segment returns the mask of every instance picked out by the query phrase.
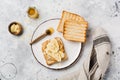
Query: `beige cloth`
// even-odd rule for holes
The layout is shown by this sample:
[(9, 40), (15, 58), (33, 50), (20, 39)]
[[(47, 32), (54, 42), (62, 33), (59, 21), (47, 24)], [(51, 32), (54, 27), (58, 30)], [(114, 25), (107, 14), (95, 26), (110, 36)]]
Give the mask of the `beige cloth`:
[(99, 28), (98, 28), (96, 29), (95, 29), (92, 35), (93, 37), (93, 45), (91, 49), (91, 51), (87, 58), (85, 60), (80, 71), (79, 71), (72, 73), (65, 75), (67, 76), (63, 76), (59, 78), (57, 79), (59, 80), (103, 80), (103, 77), (108, 67), (110, 59), (111, 47), (110, 41), (106, 33), (103, 29)]

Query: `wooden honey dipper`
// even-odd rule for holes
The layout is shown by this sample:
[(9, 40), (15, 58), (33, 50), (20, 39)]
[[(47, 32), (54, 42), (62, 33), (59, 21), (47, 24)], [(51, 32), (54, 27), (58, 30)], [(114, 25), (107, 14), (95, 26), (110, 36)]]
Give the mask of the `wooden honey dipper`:
[(36, 39), (31, 42), (30, 41), (30, 45), (31, 45), (39, 41), (48, 35), (49, 35), (53, 34), (54, 30), (53, 28), (50, 28), (46, 30), (45, 33), (44, 33), (36, 38)]

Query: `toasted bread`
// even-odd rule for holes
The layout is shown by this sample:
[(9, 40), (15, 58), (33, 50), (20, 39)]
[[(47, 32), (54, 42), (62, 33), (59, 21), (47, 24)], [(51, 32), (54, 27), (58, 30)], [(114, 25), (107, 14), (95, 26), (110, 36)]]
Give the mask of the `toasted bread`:
[(68, 20), (66, 21), (65, 22), (63, 28), (63, 37), (68, 40), (81, 42), (85, 42), (86, 40), (86, 31), (88, 27), (88, 23), (86, 21), (76, 22), (78, 21)]
[[(42, 51), (44, 55), (44, 57), (46, 61), (47, 65), (51, 65), (55, 63), (60, 62), (67, 59), (67, 54), (65, 52), (64, 46), (62, 40), (58, 37), (55, 38), (55, 39), (57, 42), (56, 46), (58, 43), (59, 48), (58, 52), (62, 52), (64, 56), (60, 57), (61, 58), (59, 62), (59, 59), (55, 59), (58, 57), (54, 57), (57, 55), (54, 55), (54, 53), (50, 53), (52, 54), (51, 56), (49, 52), (49, 55), (48, 52), (45, 51), (47, 50), (49, 46), (48, 46), (51, 41), (52, 40), (48, 40), (44, 42), (43, 41), (42, 47)], [(51, 49), (52, 49), (52, 48), (51, 47)], [(56, 54), (57, 53), (55, 53), (55, 54)], [(59, 55), (59, 54), (58, 53), (58, 55)], [(61, 56), (61, 55), (60, 54), (60, 56)]]
[(84, 22), (85, 21), (84, 18), (83, 18), (80, 16), (76, 14), (70, 12), (64, 11), (62, 13), (62, 18), (61, 18), (57, 29), (59, 32), (63, 32), (63, 30), (64, 22), (67, 20), (79, 21), (77, 22), (83, 21)]

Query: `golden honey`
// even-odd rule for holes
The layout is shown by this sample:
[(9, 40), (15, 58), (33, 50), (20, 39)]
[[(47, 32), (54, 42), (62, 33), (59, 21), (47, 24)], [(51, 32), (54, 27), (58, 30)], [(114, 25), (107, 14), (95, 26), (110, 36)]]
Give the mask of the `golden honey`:
[(34, 7), (29, 7), (28, 11), (27, 12), (29, 17), (35, 19), (37, 19), (39, 16), (39, 14), (36, 8)]

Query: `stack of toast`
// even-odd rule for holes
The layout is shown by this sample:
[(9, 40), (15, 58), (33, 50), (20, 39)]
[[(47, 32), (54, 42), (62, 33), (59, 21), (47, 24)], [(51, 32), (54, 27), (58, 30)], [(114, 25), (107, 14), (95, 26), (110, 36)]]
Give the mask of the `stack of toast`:
[(86, 22), (84, 19), (84, 18), (76, 14), (65, 11), (63, 11), (61, 20), (60, 21), (57, 29), (58, 31), (63, 33), (63, 37), (68, 40), (81, 42), (85, 42), (86, 40), (86, 33), (88, 26), (87, 20)]

